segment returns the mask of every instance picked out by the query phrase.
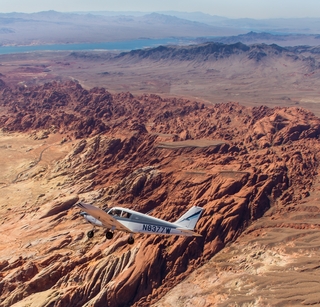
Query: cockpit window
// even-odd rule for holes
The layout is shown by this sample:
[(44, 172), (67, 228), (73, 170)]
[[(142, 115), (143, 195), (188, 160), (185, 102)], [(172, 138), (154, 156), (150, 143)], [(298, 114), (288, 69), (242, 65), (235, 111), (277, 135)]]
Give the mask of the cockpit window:
[(122, 210), (122, 214), (121, 217), (126, 218), (130, 218), (131, 214), (129, 212), (123, 211)]
[(111, 216), (126, 218), (130, 218), (131, 214), (132, 213), (127, 212), (124, 210), (114, 209), (110, 209), (108, 212), (108, 214), (113, 215)]

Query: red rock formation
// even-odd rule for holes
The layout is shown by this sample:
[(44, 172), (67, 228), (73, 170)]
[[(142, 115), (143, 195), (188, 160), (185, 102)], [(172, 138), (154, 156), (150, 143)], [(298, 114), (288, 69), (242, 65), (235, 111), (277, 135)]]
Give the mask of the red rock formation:
[[(91, 306), (147, 306), (156, 301), (168, 290), (222, 249), (229, 242), (233, 241), (255, 220), (263, 216), (272, 206), (273, 214), (294, 207), (295, 201), (309, 195), (318, 166), (320, 120), (306, 110), (295, 108), (246, 108), (235, 103), (207, 105), (180, 99), (164, 99), (155, 95), (144, 95), (136, 98), (129, 93), (112, 95), (103, 89), (95, 88), (88, 91), (75, 82), (64, 84), (52, 83), (32, 88), (2, 88), (0, 104), (1, 111), (0, 126), (6, 131), (28, 132), (37, 129), (46, 129), (51, 133), (66, 133), (73, 141), (73, 150), (54, 165), (46, 176), (47, 181), (62, 179), (56, 187), (74, 194), (61, 202), (46, 203), (39, 209), (38, 216), (42, 218), (38, 229), (58, 229), (67, 235), (53, 238), (50, 244), (43, 242), (42, 255), (47, 254), (46, 258), (40, 260), (34, 256), (22, 257), (14, 262), (4, 259), (0, 261), (1, 277), (0, 285), (1, 299), (0, 306), (9, 306), (36, 293), (47, 291), (53, 306), (82, 306), (86, 303)], [(126, 246), (125, 235), (117, 234), (112, 241), (104, 243), (95, 237), (94, 245), (87, 240), (78, 226), (80, 219), (73, 209), (66, 211), (78, 198), (82, 199), (94, 201), (95, 205), (103, 207), (119, 204), (143, 212), (153, 210), (152, 215), (173, 221), (192, 205), (198, 205), (205, 209), (197, 227), (203, 238), (158, 237), (137, 235), (134, 247)], [(196, 143), (183, 142), (192, 140)], [(81, 227), (90, 229), (89, 225)]]

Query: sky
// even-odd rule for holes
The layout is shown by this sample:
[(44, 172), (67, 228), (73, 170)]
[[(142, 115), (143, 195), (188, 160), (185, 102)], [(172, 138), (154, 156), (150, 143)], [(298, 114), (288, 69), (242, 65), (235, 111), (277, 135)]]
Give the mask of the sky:
[(144, 12), (167, 11), (172, 10), (186, 12), (203, 12), (211, 15), (215, 15), (232, 18), (253, 18), (257, 19), (272, 18), (289, 18), (320, 17), (320, 0), (160, 0), (162, 1), (151, 0), (59, 0), (0, 0), (0, 13), (17, 12), (23, 12), (28, 13), (51, 10), (62, 12), (87, 11), (139, 11)]

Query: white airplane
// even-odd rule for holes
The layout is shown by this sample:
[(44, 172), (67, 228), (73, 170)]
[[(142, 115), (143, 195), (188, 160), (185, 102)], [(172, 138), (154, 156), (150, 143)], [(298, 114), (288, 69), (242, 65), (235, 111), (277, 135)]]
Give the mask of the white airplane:
[[(195, 206), (191, 208), (176, 221), (172, 223), (167, 221), (134, 211), (129, 209), (118, 207), (114, 207), (105, 211), (91, 205), (80, 202), (81, 203), (75, 204), (84, 211), (80, 213), (87, 221), (93, 225), (107, 228), (106, 235), (106, 239), (113, 239), (113, 231), (117, 230), (126, 232), (130, 234), (128, 241), (128, 245), (134, 243), (133, 233), (159, 234), (166, 235), (198, 236), (202, 236), (201, 235), (193, 231), (198, 220), (203, 210), (203, 208)], [(94, 235), (94, 230), (90, 230), (87, 234), (88, 238), (92, 238)]]

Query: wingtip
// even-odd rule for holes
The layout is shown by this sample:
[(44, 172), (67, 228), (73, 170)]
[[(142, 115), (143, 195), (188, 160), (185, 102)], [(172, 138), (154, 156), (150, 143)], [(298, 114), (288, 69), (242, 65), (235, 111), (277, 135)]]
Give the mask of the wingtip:
[(195, 232), (193, 236), (198, 237), (204, 237), (200, 234), (196, 233)]

